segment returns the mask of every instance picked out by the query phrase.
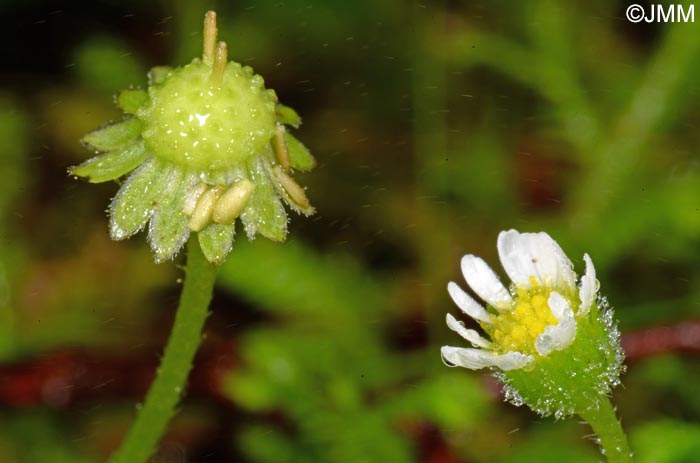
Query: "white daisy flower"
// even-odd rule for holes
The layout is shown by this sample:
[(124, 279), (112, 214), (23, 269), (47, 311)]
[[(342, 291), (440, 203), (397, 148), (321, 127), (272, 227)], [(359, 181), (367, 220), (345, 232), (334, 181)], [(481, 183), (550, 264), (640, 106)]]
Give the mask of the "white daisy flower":
[[(607, 393), (612, 385), (617, 384), (623, 355), (619, 346), (619, 334), (603, 299), (598, 303), (598, 284), (592, 260), (585, 253), (585, 273), (578, 282), (572, 263), (559, 246), (547, 233), (520, 233), (514, 229), (499, 233), (497, 246), (502, 266), (513, 283), (508, 290), (493, 270), (479, 257), (468, 254), (462, 258), (461, 269), (467, 284), (486, 306), (478, 302), (453, 281), (448, 284), (448, 292), (457, 306), (479, 324), (485, 336), (448, 314), (447, 325), (471, 344), (472, 348), (443, 346), (441, 352), (444, 362), (450, 366), (459, 366), (471, 369), (492, 368), (503, 371), (497, 375), (507, 386), (505, 396), (518, 405), (526, 403), (542, 414), (568, 415), (576, 411), (578, 401), (571, 397), (571, 387), (562, 395), (563, 387), (572, 382), (573, 389), (584, 395)], [(551, 390), (559, 391), (559, 397), (552, 397)]]

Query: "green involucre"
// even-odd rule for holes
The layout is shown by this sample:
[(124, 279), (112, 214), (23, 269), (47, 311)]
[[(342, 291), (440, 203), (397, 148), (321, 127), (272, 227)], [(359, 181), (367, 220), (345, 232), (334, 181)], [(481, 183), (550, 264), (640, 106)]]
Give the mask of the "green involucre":
[(274, 180), (263, 161), (258, 159), (252, 159), (247, 165), (247, 174), (256, 186), (248, 202), (249, 206), (240, 215), (247, 234), (251, 237), (258, 233), (274, 241), (284, 241), (287, 231), (287, 216), (273, 184)]
[(93, 183), (99, 183), (116, 179), (130, 172), (143, 163), (149, 155), (143, 140), (139, 139), (134, 141), (123, 147), (102, 155), (92, 158), (80, 165), (71, 169), (70, 173), (77, 176), (84, 177)]
[(176, 181), (179, 176), (179, 172), (171, 166), (160, 161), (156, 158), (151, 158), (132, 174), (116, 195), (110, 207), (110, 233), (113, 239), (120, 240), (131, 236), (141, 230), (149, 220), (155, 207), (159, 202), (160, 194), (172, 180)]
[(290, 163), (290, 166), (301, 171), (308, 171), (312, 169), (316, 166), (316, 161), (307, 148), (295, 137), (288, 133), (285, 135), (286, 145), (288, 150)]
[(142, 90), (130, 89), (119, 92), (116, 96), (116, 101), (118, 106), (127, 114), (135, 115), (138, 110), (148, 99), (148, 93)]
[(139, 135), (143, 129), (143, 125), (138, 119), (132, 118), (128, 118), (120, 122), (107, 125), (86, 135), (82, 140), (83, 144), (95, 151), (107, 152), (119, 149)]
[(282, 123), (297, 128), (300, 126), (302, 121), (301, 118), (295, 110), (290, 107), (280, 104), (278, 104), (276, 110), (279, 120)]
[(222, 263), (231, 250), (234, 238), (235, 230), (234, 224), (213, 224), (208, 227), (198, 234), (200, 245), (205, 256), (210, 262), (218, 265)]
[(496, 373), (497, 377), (505, 384), (506, 399), (517, 406), (525, 404), (542, 416), (553, 415), (557, 418), (562, 418), (575, 414), (580, 414), (593, 404), (597, 404), (601, 398), (606, 398), (612, 388), (619, 384), (619, 377), (624, 368), (622, 364), (624, 357), (619, 341), (619, 333), (612, 317), (612, 313), (604, 299), (600, 308), (595, 303), (587, 315), (576, 320), (577, 326), (576, 336), (571, 345), (562, 350), (555, 350), (543, 357), (538, 356), (533, 367), (529, 369), (518, 369)]
[(163, 194), (163, 200), (156, 205), (150, 224), (148, 237), (157, 262), (161, 262), (172, 258), (187, 240), (190, 234), (187, 217), (182, 212), (186, 196), (191, 189), (196, 185), (197, 179), (195, 175), (189, 174), (184, 176), (180, 176), (169, 183)]

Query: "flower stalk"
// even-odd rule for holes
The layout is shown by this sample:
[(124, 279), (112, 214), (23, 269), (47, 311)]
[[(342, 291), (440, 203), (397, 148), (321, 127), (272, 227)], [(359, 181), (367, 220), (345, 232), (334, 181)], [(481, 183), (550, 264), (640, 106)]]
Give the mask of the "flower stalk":
[(632, 453), (629, 447), (626, 435), (619, 421), (616, 416), (614, 408), (607, 397), (600, 397), (598, 404), (578, 413), (584, 420), (588, 422), (594, 432), (598, 437), (598, 442), (601, 447), (601, 451), (606, 456), (608, 463), (632, 463)]
[(208, 307), (212, 296), (216, 275), (216, 267), (207, 261), (196, 239), (190, 239), (188, 245), (184, 285), (170, 338), (168, 342), (156, 377), (149, 390), (144, 404), (121, 446), (110, 458), (109, 463), (135, 463), (146, 462), (155, 449), (183, 393), (193, 362), (195, 354), (201, 342), (203, 327), (208, 314)]

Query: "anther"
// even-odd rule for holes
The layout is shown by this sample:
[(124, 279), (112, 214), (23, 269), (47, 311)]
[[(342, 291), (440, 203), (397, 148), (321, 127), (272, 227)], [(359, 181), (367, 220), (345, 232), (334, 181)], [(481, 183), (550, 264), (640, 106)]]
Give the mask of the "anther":
[(223, 193), (218, 199), (213, 211), (213, 222), (221, 224), (230, 224), (240, 215), (247, 203), (255, 187), (254, 183), (247, 179), (243, 179)]
[(211, 222), (214, 208), (218, 199), (221, 194), (221, 189), (217, 188), (213, 188), (202, 194), (190, 219), (188, 225), (191, 230), (195, 232), (199, 232), (208, 226)]
[(287, 174), (290, 170), (290, 162), (289, 155), (285, 138), (286, 131), (283, 124), (278, 124), (276, 130), (274, 138), (274, 148), (277, 160)]
[(198, 201), (202, 194), (206, 192), (208, 188), (208, 185), (204, 183), (199, 183), (196, 187), (189, 191), (185, 199), (183, 209), (184, 215), (191, 216), (194, 212), (197, 205)]
[(310, 204), (303, 188), (299, 185), (288, 175), (284, 172), (280, 166), (274, 166), (274, 172), (279, 182), (294, 203), (303, 208), (309, 207)]

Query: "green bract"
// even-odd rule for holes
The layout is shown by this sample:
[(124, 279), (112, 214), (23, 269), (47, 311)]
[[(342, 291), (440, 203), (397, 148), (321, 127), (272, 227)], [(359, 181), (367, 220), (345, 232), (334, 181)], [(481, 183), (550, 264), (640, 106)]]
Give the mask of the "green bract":
[(122, 91), (116, 97), (116, 104), (125, 112), (125, 120), (105, 126), (85, 136), (81, 142), (99, 155), (71, 169), (70, 173), (95, 183), (115, 180), (131, 172), (110, 205), (110, 232), (113, 239), (120, 240), (132, 236), (149, 224), (148, 237), (157, 262), (170, 259), (177, 253), (193, 231), (198, 233), (199, 242), (206, 257), (211, 263), (221, 263), (231, 250), (236, 220), (239, 216), (250, 240), (259, 234), (276, 241), (285, 240), (288, 218), (282, 203), (307, 216), (314, 212), (302, 188), (291, 178), (292, 169), (307, 171), (315, 166), (315, 161), (303, 144), (286, 131), (285, 126), (298, 127), (302, 120), (293, 109), (278, 103), (274, 91), (265, 88), (263, 79), (249, 67), (228, 61), (226, 43), (216, 41), (215, 15), (208, 15), (205, 24), (203, 56), (180, 68), (156, 67), (149, 72), (149, 86), (147, 91), (132, 89)]
[(532, 368), (515, 369), (496, 373), (497, 377), (504, 383), (506, 399), (517, 406), (525, 404), (542, 416), (554, 415), (557, 419), (576, 414), (580, 414), (604, 397), (611, 393), (612, 388), (620, 384), (623, 355), (619, 341), (619, 332), (612, 317), (613, 313), (602, 298), (600, 308), (594, 303), (587, 315), (577, 320), (576, 340), (566, 349), (552, 351), (549, 355), (540, 358)]

